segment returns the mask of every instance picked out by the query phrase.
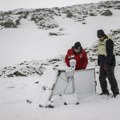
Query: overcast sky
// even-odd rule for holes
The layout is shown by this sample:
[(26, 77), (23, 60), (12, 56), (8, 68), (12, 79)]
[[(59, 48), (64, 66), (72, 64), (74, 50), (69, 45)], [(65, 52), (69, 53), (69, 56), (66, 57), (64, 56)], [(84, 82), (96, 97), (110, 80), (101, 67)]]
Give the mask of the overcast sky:
[(14, 9), (21, 8), (46, 8), (44, 7), (48, 8), (55, 7), (60, 7), (72, 5), (85, 3), (96, 2), (103, 1), (107, 1), (105, 0), (0, 0), (0, 10), (3, 11)]

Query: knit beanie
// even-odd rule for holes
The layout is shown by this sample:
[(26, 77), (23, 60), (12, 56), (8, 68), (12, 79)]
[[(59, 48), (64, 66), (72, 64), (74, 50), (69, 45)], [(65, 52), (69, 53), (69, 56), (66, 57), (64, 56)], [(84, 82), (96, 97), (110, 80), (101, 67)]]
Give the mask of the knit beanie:
[(81, 45), (80, 42), (76, 42), (73, 47), (76, 49), (80, 49), (79, 50), (81, 49)]
[(98, 38), (106, 36), (103, 30), (101, 29), (97, 31), (97, 36)]

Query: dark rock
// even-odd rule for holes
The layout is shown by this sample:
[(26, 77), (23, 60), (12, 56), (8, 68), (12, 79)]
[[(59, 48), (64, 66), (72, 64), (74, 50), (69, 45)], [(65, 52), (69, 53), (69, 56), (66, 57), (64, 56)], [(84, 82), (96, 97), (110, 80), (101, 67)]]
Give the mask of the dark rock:
[(109, 10), (105, 10), (100, 13), (101, 15), (106, 16), (112, 16), (113, 13), (108, 9)]

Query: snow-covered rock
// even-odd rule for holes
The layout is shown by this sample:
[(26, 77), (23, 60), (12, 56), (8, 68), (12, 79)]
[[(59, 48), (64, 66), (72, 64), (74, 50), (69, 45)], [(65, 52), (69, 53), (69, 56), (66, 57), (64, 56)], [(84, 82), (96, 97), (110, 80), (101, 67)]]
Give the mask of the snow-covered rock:
[(78, 22), (82, 22), (82, 24), (88, 24), (85, 22), (85, 18), (89, 16), (96, 16), (100, 15), (109, 16), (113, 15), (112, 10), (115, 9), (120, 9), (120, 2), (118, 1), (105, 1), (107, 2), (94, 3), (88, 4), (76, 5), (59, 8), (57, 7), (52, 8), (36, 9), (18, 9), (5, 12), (0, 12), (0, 25), (4, 27), (5, 28), (17, 28), (20, 23), (21, 19), (28, 19), (35, 22), (35, 24), (37, 24), (40, 29), (46, 29), (44, 30), (53, 29), (59, 27), (59, 24), (55, 22), (55, 17), (58, 16), (62, 17), (65, 16), (67, 18), (73, 19), (73, 20)]

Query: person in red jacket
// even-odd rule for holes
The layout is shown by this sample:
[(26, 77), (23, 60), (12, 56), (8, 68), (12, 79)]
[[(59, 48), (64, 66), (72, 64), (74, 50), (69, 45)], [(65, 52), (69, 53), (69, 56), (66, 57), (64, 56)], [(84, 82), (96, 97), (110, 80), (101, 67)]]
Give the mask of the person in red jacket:
[(75, 70), (85, 69), (88, 63), (88, 60), (87, 55), (85, 51), (82, 47), (80, 43), (81, 42), (76, 42), (72, 48), (67, 51), (67, 53), (65, 57), (65, 61), (68, 67), (70, 67), (70, 60), (72, 59), (76, 60), (76, 63)]

